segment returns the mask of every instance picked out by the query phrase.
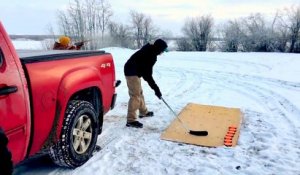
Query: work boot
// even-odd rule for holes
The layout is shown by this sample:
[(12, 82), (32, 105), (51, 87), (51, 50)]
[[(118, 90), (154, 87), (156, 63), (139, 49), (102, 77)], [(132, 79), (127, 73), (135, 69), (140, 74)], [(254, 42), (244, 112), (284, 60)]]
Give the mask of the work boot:
[(148, 112), (144, 115), (139, 115), (139, 118), (150, 117), (151, 117), (155, 114), (151, 111)]
[(138, 121), (135, 121), (131, 122), (127, 122), (126, 126), (129, 127), (139, 128), (143, 128), (143, 124)]

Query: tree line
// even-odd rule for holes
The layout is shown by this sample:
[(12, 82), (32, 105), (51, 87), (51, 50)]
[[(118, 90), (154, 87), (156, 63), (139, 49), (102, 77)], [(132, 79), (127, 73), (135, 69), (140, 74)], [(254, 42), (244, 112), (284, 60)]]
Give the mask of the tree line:
[[(277, 11), (272, 19), (268, 19), (262, 14), (258, 13), (225, 22), (220, 25), (216, 25), (212, 15), (204, 15), (185, 19), (182, 29), (182, 37), (176, 39), (176, 50), (181, 51), (212, 51), (217, 50), (229, 52), (236, 52), (240, 51), (251, 52), (281, 52), (300, 53), (300, 5)], [(108, 0), (74, 0), (69, 3), (67, 10), (57, 12), (58, 19), (59, 33), (65, 35), (69, 36), (76, 41), (88, 41), (85, 46), (86, 49), (95, 49), (103, 47), (114, 46), (136, 49), (157, 38), (171, 38), (170, 32), (162, 32), (155, 24), (151, 17), (146, 14), (133, 10), (129, 12), (130, 19), (125, 23), (112, 21), (113, 12)], [(54, 33), (51, 26), (48, 30)]]

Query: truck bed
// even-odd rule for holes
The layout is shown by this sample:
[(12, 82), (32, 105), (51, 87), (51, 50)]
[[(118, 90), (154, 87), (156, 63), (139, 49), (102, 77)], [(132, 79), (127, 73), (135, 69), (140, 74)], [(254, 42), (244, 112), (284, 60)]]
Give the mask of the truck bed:
[(63, 122), (57, 120), (63, 118), (64, 112), (68, 102), (74, 94), (85, 89), (96, 87), (101, 95), (101, 106), (99, 106), (104, 115), (110, 108), (114, 91), (114, 87), (115, 77), (113, 60), (111, 54), (101, 51), (68, 51), (63, 50), (37, 51), (19, 50), (17, 53), (21, 60), (28, 84), (29, 93), (31, 98), (33, 131), (40, 133), (34, 135), (32, 139), (31, 139), (33, 143), (29, 155), (32, 155), (43, 148), (48, 146), (45, 142), (50, 136), (54, 138), (51, 131), (59, 131), (58, 126)]
[(26, 64), (27, 63), (41, 62), (54, 60), (58, 60), (72, 58), (88, 57), (89, 56), (101, 55), (106, 54), (105, 51), (92, 51), (64, 50), (48, 50), (50, 51), (42, 50), (37, 50), (39, 51), (33, 50), (35, 51), (29, 50), (17, 50), (17, 54), (18, 54), (20, 58), (22, 63)]

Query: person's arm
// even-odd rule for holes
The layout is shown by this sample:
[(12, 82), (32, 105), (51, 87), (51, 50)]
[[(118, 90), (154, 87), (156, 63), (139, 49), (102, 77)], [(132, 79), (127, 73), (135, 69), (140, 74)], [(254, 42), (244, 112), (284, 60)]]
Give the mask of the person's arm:
[(80, 42), (78, 42), (74, 44), (76, 46), (76, 50), (80, 50), (83, 45), (84, 45), (84, 41)]
[(73, 46), (69, 46), (66, 50), (77, 50), (76, 46), (72, 45)]
[(59, 50), (60, 48), (60, 44), (57, 42), (55, 42), (53, 46), (53, 50)]
[(143, 77), (144, 80), (148, 82), (149, 86), (154, 90), (156, 96), (157, 96), (160, 100), (162, 95), (158, 86), (154, 80), (152, 76), (152, 68), (151, 71), (145, 75)]

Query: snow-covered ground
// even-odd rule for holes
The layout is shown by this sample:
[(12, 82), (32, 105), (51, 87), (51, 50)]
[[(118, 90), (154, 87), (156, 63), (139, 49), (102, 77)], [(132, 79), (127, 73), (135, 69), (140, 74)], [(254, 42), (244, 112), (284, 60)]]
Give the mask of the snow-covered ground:
[(295, 175), (300, 174), (300, 70), (300, 55), (294, 54), (272, 53), (231, 53), (209, 52), (169, 52), (159, 56), (157, 63), (154, 68), (154, 78), (159, 86), (164, 98), (177, 113), (189, 102), (202, 104), (241, 108), (244, 116), (237, 147), (231, 148), (225, 147), (209, 148), (160, 140), (160, 135), (170, 124), (174, 119), (168, 108), (154, 94), (147, 83), (143, 81), (143, 88), (148, 108), (156, 113), (154, 117), (140, 120), (144, 125), (144, 129), (125, 128), (127, 108), (127, 103), (129, 98), (125, 79), (123, 75), (123, 66), (125, 62), (134, 51), (120, 48), (107, 48), (106, 51), (113, 54), (116, 67), (117, 79), (122, 80), (122, 84), (117, 88), (118, 96), (116, 108), (105, 115), (103, 133), (98, 138), (98, 144), (102, 147), (101, 151), (96, 153), (86, 164), (73, 170), (58, 167), (52, 164), (46, 156), (34, 159), (18, 166), (15, 170), (15, 174), (19, 175), (46, 174), (54, 175), (109, 174), (134, 174), (138, 175), (179, 174), (193, 174), (197, 175), (206, 174), (222, 175), (241, 174), (276, 174)]
[(16, 49), (29, 50), (42, 50), (43, 48), (43, 41), (36, 41), (25, 39), (17, 39), (19, 40), (14, 40), (12, 41), (14, 46)]

